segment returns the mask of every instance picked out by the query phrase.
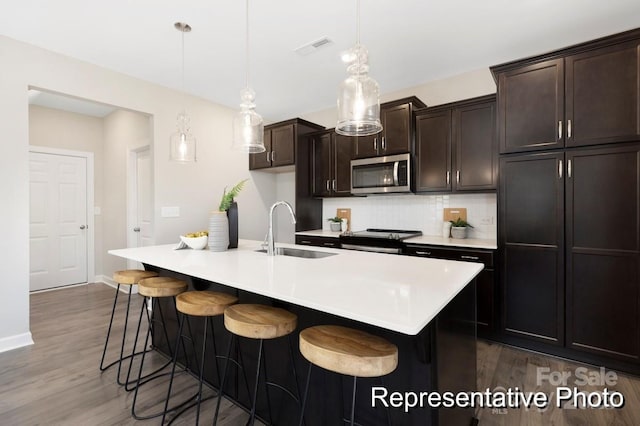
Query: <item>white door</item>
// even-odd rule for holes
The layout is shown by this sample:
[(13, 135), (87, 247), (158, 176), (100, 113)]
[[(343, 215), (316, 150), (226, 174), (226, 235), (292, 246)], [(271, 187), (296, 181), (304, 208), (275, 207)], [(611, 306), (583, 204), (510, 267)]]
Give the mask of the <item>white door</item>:
[[(129, 240), (129, 247), (139, 247), (153, 245), (153, 215), (152, 192), (152, 165), (149, 147), (144, 147), (146, 148), (133, 151), (133, 169), (132, 178), (134, 179), (133, 186), (133, 193), (131, 199), (133, 205), (131, 205), (133, 222), (130, 224), (132, 228), (129, 232), (133, 232), (132, 236)], [(129, 261), (129, 268), (141, 268), (142, 266), (138, 263)]]
[(87, 282), (87, 158), (30, 152), (30, 287), (31, 291)]

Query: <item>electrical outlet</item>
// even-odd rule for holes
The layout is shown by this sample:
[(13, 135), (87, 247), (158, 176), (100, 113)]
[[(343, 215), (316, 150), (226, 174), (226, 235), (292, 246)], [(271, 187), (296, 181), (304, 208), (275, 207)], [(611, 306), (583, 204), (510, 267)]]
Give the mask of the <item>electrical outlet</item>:
[(494, 225), (494, 217), (492, 216), (487, 217), (481, 218), (480, 223), (482, 225)]

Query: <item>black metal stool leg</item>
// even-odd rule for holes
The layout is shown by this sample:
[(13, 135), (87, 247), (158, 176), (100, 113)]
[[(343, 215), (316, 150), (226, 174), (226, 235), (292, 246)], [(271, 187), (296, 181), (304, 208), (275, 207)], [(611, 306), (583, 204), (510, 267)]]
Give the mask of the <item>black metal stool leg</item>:
[(357, 378), (355, 375), (353, 378), (352, 404), (351, 409), (350, 426), (354, 426), (355, 411), (356, 397), (356, 390)]
[[(134, 389), (129, 387), (130, 381), (130, 376), (132, 368), (134, 356), (136, 352), (140, 329), (147, 299), (146, 297), (143, 297), (139, 318), (138, 325), (136, 331), (132, 353), (131, 357), (129, 359), (129, 365), (125, 382), (124, 386), (126, 391), (130, 391)], [(142, 357), (140, 368), (142, 368), (146, 351), (147, 343), (147, 339), (145, 339), (145, 344), (143, 348)], [(139, 376), (137, 381), (136, 379), (136, 388), (139, 383)], [(149, 332), (147, 332), (148, 337)]]
[(124, 326), (123, 331), (121, 348), (120, 353), (120, 359), (118, 363), (117, 378), (117, 383), (122, 386), (126, 383), (121, 381), (120, 376), (121, 372), (122, 360), (124, 356), (124, 350), (126, 339), (126, 335), (128, 323), (128, 319), (130, 307), (131, 298), (132, 290), (132, 286), (129, 286), (128, 296), (126, 309)]
[[(167, 415), (168, 409), (169, 401), (171, 393), (175, 371), (179, 350), (178, 346), (180, 343), (183, 327), (186, 315), (183, 314), (180, 318), (178, 335), (176, 341), (176, 349), (173, 356), (172, 363), (172, 367), (168, 390), (162, 417), (161, 425), (165, 424), (166, 413)], [(186, 354), (186, 348), (183, 347), (183, 350)]]
[[(224, 386), (226, 379), (229, 363), (234, 339), (234, 335), (230, 334), (229, 342), (225, 361), (225, 364), (222, 376), (218, 393), (218, 398), (217, 400), (215, 413), (213, 423), (214, 426), (218, 423), (217, 422), (221, 400), (222, 399)], [(244, 364), (243, 369), (244, 371)]]
[(249, 424), (253, 425), (255, 421), (255, 417), (257, 397), (259, 378), (262, 361), (263, 343), (264, 343), (263, 339), (259, 339), (259, 349), (258, 353), (257, 366), (255, 378), (254, 390), (252, 400), (252, 406), (251, 410)]
[(199, 384), (197, 400), (196, 425), (199, 425), (200, 409), (202, 398), (202, 391), (204, 371), (204, 366), (206, 354), (207, 331), (208, 320), (209, 318), (205, 316), (204, 319), (203, 335), (202, 352), (200, 368), (199, 375)]
[(305, 386), (304, 395), (302, 401), (300, 415), (299, 426), (302, 426), (304, 422), (304, 412), (308, 395), (310, 381), (311, 377), (312, 363), (309, 363), (306, 382)]
[(118, 282), (114, 299), (109, 325), (106, 338), (99, 369), (101, 372), (104, 371), (111, 366), (115, 364), (115, 362), (104, 367), (104, 361), (111, 332), (115, 311), (117, 304), (118, 296), (120, 285)]

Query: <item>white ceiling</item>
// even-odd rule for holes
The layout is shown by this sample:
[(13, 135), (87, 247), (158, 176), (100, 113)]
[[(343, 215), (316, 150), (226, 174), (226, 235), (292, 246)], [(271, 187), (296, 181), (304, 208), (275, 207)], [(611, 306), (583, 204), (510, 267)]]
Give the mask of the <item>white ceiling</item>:
[[(194, 29), (185, 36), (186, 92), (235, 108), (239, 103), (239, 92), (244, 83), (244, 0), (114, 0), (97, 2), (82, 0), (22, 0), (4, 3), (0, 16), (0, 34), (165, 86), (181, 90), (180, 52), (181, 34), (172, 26), (175, 21), (188, 22)], [(362, 0), (361, 41), (370, 51), (371, 75), (379, 82), (382, 94), (446, 77), (537, 54), (640, 26), (640, 0)], [(259, 1), (251, 0), (251, 85), (257, 93), (257, 111), (271, 122), (334, 106), (338, 84), (347, 76), (339, 54), (355, 42), (355, 0), (283, 0)], [(307, 56), (298, 55), (293, 50), (325, 36), (334, 42)]]

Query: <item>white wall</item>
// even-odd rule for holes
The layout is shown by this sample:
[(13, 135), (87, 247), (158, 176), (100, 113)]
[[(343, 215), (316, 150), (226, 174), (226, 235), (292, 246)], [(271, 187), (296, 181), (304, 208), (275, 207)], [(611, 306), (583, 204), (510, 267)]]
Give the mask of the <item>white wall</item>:
[[(154, 194), (156, 243), (176, 243), (179, 234), (194, 229), (206, 228), (208, 212), (216, 206), (224, 187), (248, 177), (252, 179), (239, 197), (240, 238), (263, 239), (268, 206), (276, 200), (275, 177), (265, 173), (248, 173), (247, 155), (229, 150), (233, 110), (153, 84), (0, 36), (0, 56), (2, 63), (0, 74), (0, 132), (3, 136), (2, 144), (3, 154), (0, 158), (0, 195), (3, 207), (0, 214), (0, 250), (3, 255), (0, 259), (0, 276), (4, 277), (0, 285), (0, 351), (28, 343), (29, 329), (28, 165), (29, 126), (28, 89), (32, 87), (74, 96), (148, 114), (153, 117)], [(192, 119), (192, 129), (198, 141), (199, 161), (193, 166), (168, 163), (168, 140), (175, 127), (175, 116), (183, 103)], [(160, 218), (160, 206), (177, 206), (181, 208), (181, 218)], [(105, 161), (105, 180), (110, 164)], [(104, 233), (113, 231), (105, 228)]]

